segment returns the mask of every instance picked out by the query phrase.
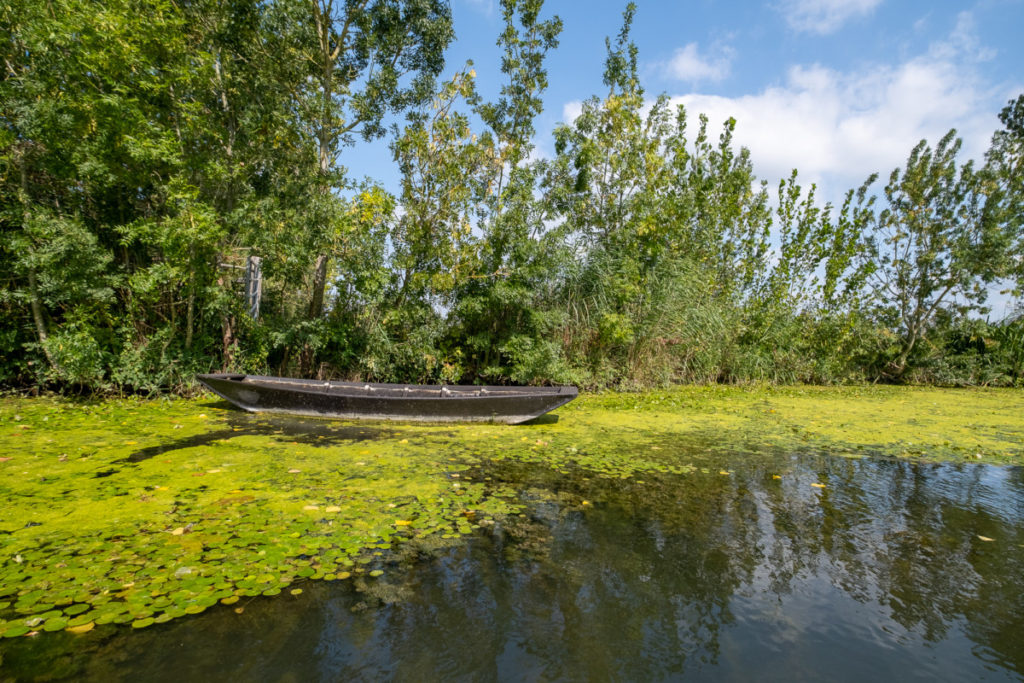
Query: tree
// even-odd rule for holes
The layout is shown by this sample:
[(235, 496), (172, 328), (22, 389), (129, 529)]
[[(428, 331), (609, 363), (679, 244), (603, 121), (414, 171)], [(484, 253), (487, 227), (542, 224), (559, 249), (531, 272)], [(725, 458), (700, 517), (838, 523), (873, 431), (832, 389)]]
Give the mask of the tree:
[(663, 203), (671, 178), (671, 165), (664, 152), (672, 127), (668, 99), (663, 95), (647, 110), (638, 67), (638, 50), (630, 35), (637, 6), (630, 2), (624, 11), (622, 27), (616, 39), (606, 38), (606, 54), (603, 81), (609, 90), (604, 98), (592, 97), (584, 102), (581, 113), (572, 123), (559, 125), (554, 132), (556, 159), (548, 166), (544, 185), (552, 216), (561, 220), (558, 231), (577, 263), (568, 264), (564, 296), (574, 332), (566, 335), (577, 340), (571, 353), (595, 372), (615, 374), (611, 367), (620, 363), (646, 336), (638, 333), (656, 283), (647, 280), (657, 268), (665, 230), (670, 228), (663, 219)]
[(687, 139), (687, 111), (680, 105), (675, 114), (675, 129), (667, 142), (666, 155), (671, 161), (672, 177), (665, 203), (666, 218), (662, 223), (667, 247), (674, 254), (685, 254), (695, 262), (710, 281), (716, 298), (731, 305), (747, 299), (765, 275), (765, 264), (770, 244), (769, 233), (772, 221), (767, 184), (757, 180), (749, 150), (745, 148), (734, 150), (733, 143), (737, 121), (732, 118), (725, 120), (717, 145), (708, 136), (708, 118), (701, 113), (697, 134), (691, 144)]
[(1008, 103), (1000, 113), (999, 118), (1004, 128), (995, 133), (986, 156), (986, 170), (991, 176), (995, 196), (1000, 200), (1002, 217), (1010, 234), (1015, 263), (1014, 268), (1017, 286), (1016, 293), (1019, 297), (1024, 287), (1024, 93)]
[(476, 377), (497, 382), (511, 377), (521, 382), (552, 378), (551, 359), (558, 347), (544, 338), (550, 329), (545, 311), (550, 309), (549, 287), (554, 251), (545, 234), (543, 207), (535, 193), (541, 163), (527, 161), (532, 145), (535, 118), (542, 110), (542, 95), (547, 86), (546, 54), (557, 46), (562, 24), (558, 17), (541, 20), (542, 0), (501, 0), (505, 26), (496, 43), (503, 51), (501, 70), (505, 77), (498, 100), (474, 107), (486, 127), (479, 141), (487, 149), (486, 164), (479, 169), (476, 220), (481, 239), (474, 241), (475, 272), (457, 282), (456, 305), (451, 316), (457, 347), (466, 349), (467, 363)]
[(446, 308), (450, 307), (457, 279), (473, 269), (469, 244), (474, 213), (480, 193), (479, 184), (493, 150), (472, 132), (468, 115), (455, 109), (460, 100), (472, 105), (478, 102), (474, 84), (475, 72), (468, 66), (440, 88), (429, 109), (412, 113), (411, 121), (397, 136), (392, 145), (394, 157), (402, 173), (402, 192), (400, 201), (404, 211), (392, 239), (394, 247), (394, 267), (398, 281), (395, 306), (400, 307), (410, 300), (422, 300)]
[(998, 207), (998, 195), (990, 177), (975, 170), (971, 161), (958, 167), (956, 157), (962, 143), (951, 129), (933, 150), (923, 139), (912, 151), (904, 169), (894, 169), (885, 188), (886, 207), (873, 219), (861, 258), (869, 273), (867, 283), (886, 320), (896, 328), (901, 339), (897, 351), (884, 370), (891, 378), (902, 378), (908, 367), (908, 358), (927, 333), (939, 310), (962, 315), (982, 308), (987, 296), (986, 285), (1006, 275), (1010, 266), (1008, 232)]
[[(383, 120), (385, 116), (428, 101), (433, 91), (433, 81), (444, 65), (443, 52), (453, 36), (449, 5), (441, 0), (292, 0), (301, 57), (309, 66), (308, 88), (300, 101), (303, 119), (308, 123), (316, 139), (319, 180), (309, 203), (314, 212), (313, 241), (327, 240), (330, 217), (339, 211), (331, 200), (331, 192), (338, 189), (344, 174), (337, 164), (341, 146), (352, 143), (356, 134), (370, 140), (384, 134)], [(317, 257), (308, 315), (312, 320), (321, 316), (326, 280), (328, 254), (324, 252)]]
[[(134, 222), (160, 213), (161, 189), (177, 163), (166, 95), (186, 72), (176, 59), (189, 53), (185, 17), (171, 6), (157, 2), (141, 6), (126, 0), (90, 7), (68, 2), (4, 4), (3, 10), (9, 38), (3, 45), (5, 72), (0, 95), (4, 141), (2, 189), (4, 248), (12, 262), (9, 294), (15, 302), (27, 301), (37, 334), (36, 344), (25, 344), (22, 353), (42, 349), (50, 368), (37, 379), (101, 385), (133, 322), (145, 330), (148, 320), (126, 322), (119, 314), (131, 299), (130, 275), (137, 263), (137, 253), (124, 239), (124, 231)], [(204, 58), (199, 54), (190, 65), (201, 71)]]
[(315, 161), (313, 139), (304, 135), (295, 113), (296, 92), (305, 84), (306, 66), (285, 48), (278, 4), (212, 0), (183, 3), (125, 0), (88, 4), (56, 0), (52, 3), (12, 2), (0, 7), (10, 31), (2, 45), (6, 72), (0, 90), (3, 151), (0, 157), (1, 258), (6, 267), (1, 305), (10, 307), (2, 336), (30, 367), (50, 367), (38, 379), (151, 390), (190, 383), (193, 372), (263, 361), (263, 350), (249, 356), (239, 345), (240, 308), (235, 266), (250, 248), (268, 255), (265, 273), (276, 285), (290, 278), (288, 261), (310, 260), (295, 251), (307, 230), (301, 208)]
[(742, 327), (733, 317), (758, 292), (765, 278), (771, 219), (766, 186), (756, 182), (748, 149), (734, 149), (735, 119), (727, 119), (717, 143), (708, 134), (708, 119), (702, 115), (695, 139), (687, 139), (687, 111), (681, 106), (673, 110), (666, 95), (646, 101), (637, 66), (637, 48), (629, 37), (635, 6), (628, 5), (617, 40), (607, 40), (604, 80), (609, 89), (607, 97), (587, 99), (574, 123), (555, 129), (557, 154), (545, 183), (553, 209), (564, 221), (562, 229), (581, 265), (572, 270), (565, 287), (578, 351), (595, 372), (607, 376), (620, 374), (619, 381), (666, 381), (691, 358), (686, 349), (722, 345), (723, 336), (710, 343), (709, 334), (729, 336)]
[(561, 124), (554, 132), (557, 157), (546, 181), (553, 208), (565, 221), (564, 232), (581, 250), (622, 249), (629, 254), (637, 244), (637, 238), (659, 229), (659, 222), (654, 214), (658, 199), (663, 195), (669, 179), (669, 168), (662, 152), (671, 127), (667, 98), (661, 96), (645, 115), (644, 91), (640, 82), (637, 63), (637, 48), (629, 36), (636, 8), (631, 2), (623, 13), (623, 25), (614, 44), (606, 38), (606, 60), (603, 80), (609, 91), (605, 98), (592, 97), (584, 102), (580, 115), (570, 124)]

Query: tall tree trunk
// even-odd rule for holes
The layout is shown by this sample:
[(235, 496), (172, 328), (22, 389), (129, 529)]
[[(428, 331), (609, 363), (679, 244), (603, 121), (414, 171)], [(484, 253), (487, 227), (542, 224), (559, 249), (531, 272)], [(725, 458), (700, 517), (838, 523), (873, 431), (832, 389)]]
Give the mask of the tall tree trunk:
[(48, 337), (45, 323), (39, 298), (36, 275), (34, 268), (30, 268), (28, 272), (29, 287), (30, 293), (30, 306), (37, 335), (41, 347), (51, 368), (56, 369), (56, 364), (49, 350), (46, 342)]
[[(321, 112), (317, 130), (318, 150), (318, 167), (320, 178), (320, 186), (317, 191), (323, 196), (327, 196), (330, 190), (328, 181), (331, 165), (331, 151), (333, 136), (331, 129), (334, 67), (343, 45), (347, 27), (343, 32), (342, 38), (337, 45), (332, 45), (331, 34), (331, 27), (333, 11), (333, 0), (314, 0), (313, 7), (318, 39), (319, 52)], [(307, 317), (311, 320), (319, 318), (322, 313), (326, 278), (328, 255), (322, 253), (317, 257), (313, 282), (313, 289)], [(304, 350), (303, 357), (308, 354)]]
[[(222, 372), (228, 372), (233, 365), (237, 346), (237, 340), (235, 330), (235, 318), (233, 314), (226, 311), (222, 317)], [(230, 290), (230, 279), (222, 274), (217, 281), (219, 286), (225, 290)], [(222, 260), (218, 258), (218, 264)]]
[(314, 320), (320, 317), (323, 312), (323, 305), (326, 280), (328, 258), (326, 254), (322, 254), (317, 259), (314, 274), (312, 297), (310, 303), (308, 311), (308, 319)]
[[(51, 369), (57, 369), (57, 365), (46, 343), (48, 338), (45, 320), (39, 295), (36, 272), (34, 266), (29, 266), (28, 271), (29, 293), (30, 308), (37, 336), (41, 347)], [(20, 164), (20, 198), (23, 210), (23, 229), (26, 229), (31, 217), (28, 187), (27, 163), (25, 159), (26, 150), (22, 149), (18, 155)]]
[[(221, 54), (219, 49), (214, 48), (214, 68), (221, 107), (225, 117), (226, 138), (222, 143), (222, 149), (227, 161), (228, 172), (225, 192), (222, 201), (222, 221), (231, 214), (235, 206), (236, 190), (236, 165), (232, 158), (236, 133), (236, 121), (227, 96), (227, 91)], [(223, 360), (222, 371), (226, 372), (233, 367), (238, 346), (236, 319), (234, 313), (226, 312), (222, 318), (222, 346)], [(230, 277), (223, 275), (218, 278), (218, 284), (229, 292), (229, 298), (233, 300)], [(227, 224), (228, 235), (234, 235), (233, 225)], [(218, 264), (227, 260), (223, 257), (217, 257)]]
[(233, 367), (237, 346), (237, 340), (235, 336), (235, 319), (233, 315), (226, 315), (222, 320), (222, 331), (223, 353), (222, 372), (227, 372)]
[[(317, 258), (314, 276), (312, 296), (307, 314), (308, 320), (316, 320), (322, 315), (327, 265), (327, 256), (322, 254)], [(311, 375), (316, 355), (315, 349), (306, 343), (299, 355), (300, 375), (306, 377)]]
[[(188, 294), (186, 314), (186, 324), (185, 349), (191, 349), (194, 331), (195, 286), (195, 277), (190, 277), (188, 284)], [(195, 259), (195, 246), (189, 248), (189, 267), (194, 269)], [(190, 210), (189, 215), (189, 221), (194, 233), (195, 231), (194, 220)]]
[(193, 339), (194, 327), (195, 288), (194, 284), (190, 283), (186, 314), (186, 326), (185, 349), (191, 349)]

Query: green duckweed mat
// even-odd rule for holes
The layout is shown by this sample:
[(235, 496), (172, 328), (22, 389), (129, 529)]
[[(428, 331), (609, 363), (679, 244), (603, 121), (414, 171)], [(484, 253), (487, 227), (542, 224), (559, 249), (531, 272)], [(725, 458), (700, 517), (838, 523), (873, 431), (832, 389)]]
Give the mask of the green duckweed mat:
[(833, 388), (691, 387), (659, 392), (587, 395), (547, 417), (524, 426), (361, 423), (244, 414), (217, 400), (115, 400), (87, 402), (56, 398), (0, 397), (0, 636), (8, 638), (64, 630), (82, 633), (105, 623), (142, 628), (216, 607), (240, 610), (250, 597), (299, 595), (302, 581), (378, 580), (399, 560), (458, 542), (462, 536), (521, 511), (526, 501), (512, 481), (491, 481), (487, 467), (501, 461), (541, 464), (554, 472), (643, 482), (644, 475), (728, 476), (715, 465), (715, 453), (750, 455), (796, 449), (829, 455), (902, 457), (1019, 464), (1024, 456), (1024, 392), (1017, 390), (956, 390), (880, 387)]

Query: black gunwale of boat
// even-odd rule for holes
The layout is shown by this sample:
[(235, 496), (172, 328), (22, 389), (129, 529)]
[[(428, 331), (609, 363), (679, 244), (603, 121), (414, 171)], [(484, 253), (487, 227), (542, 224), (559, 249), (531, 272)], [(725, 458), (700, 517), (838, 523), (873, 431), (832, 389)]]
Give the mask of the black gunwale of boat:
[(357, 397), (372, 397), (419, 401), (435, 400), (439, 398), (458, 401), (479, 399), (490, 400), (501, 398), (550, 396), (549, 397), (578, 397), (578, 388), (570, 386), (535, 387), (531, 386), (421, 385), (322, 381), (229, 373), (199, 374), (196, 378), (213, 391), (224, 396), (202, 381), (206, 379), (227, 381), (236, 386), (254, 385), (286, 391), (322, 396), (341, 395)]

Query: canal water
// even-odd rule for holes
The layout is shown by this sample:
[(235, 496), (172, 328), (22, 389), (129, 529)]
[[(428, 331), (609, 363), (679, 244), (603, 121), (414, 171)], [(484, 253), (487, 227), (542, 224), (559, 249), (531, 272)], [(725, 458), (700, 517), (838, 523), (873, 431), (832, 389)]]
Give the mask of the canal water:
[(255, 598), (140, 630), (107, 624), (84, 637), (60, 633), (0, 642), (0, 680), (292, 681), (553, 680), (583, 681), (732, 680), (1022, 680), (1024, 665), (1024, 468), (968, 464), (933, 464), (867, 457), (854, 459), (804, 451), (744, 458), (715, 455), (693, 472), (647, 476), (643, 480), (595, 478), (585, 472), (503, 462), (483, 464), (475, 475), (514, 485), (526, 507), (453, 546), (397, 557), (381, 581), (306, 581), (300, 595)]

